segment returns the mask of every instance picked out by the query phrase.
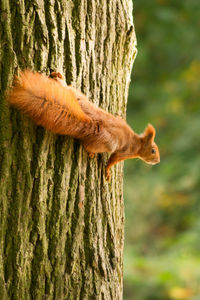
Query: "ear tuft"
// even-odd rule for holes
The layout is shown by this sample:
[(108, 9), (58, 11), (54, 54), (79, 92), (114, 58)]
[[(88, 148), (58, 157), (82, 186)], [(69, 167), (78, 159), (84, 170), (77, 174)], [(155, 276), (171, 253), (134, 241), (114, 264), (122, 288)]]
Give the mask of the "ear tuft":
[(143, 134), (143, 137), (147, 139), (147, 141), (153, 141), (155, 137), (156, 132), (154, 127), (150, 124), (149, 123), (145, 130)]

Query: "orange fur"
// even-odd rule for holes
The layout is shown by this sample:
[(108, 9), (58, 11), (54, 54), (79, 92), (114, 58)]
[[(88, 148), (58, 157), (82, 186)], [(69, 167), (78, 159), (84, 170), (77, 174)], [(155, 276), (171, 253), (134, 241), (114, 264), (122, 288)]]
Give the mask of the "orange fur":
[(106, 178), (110, 179), (110, 167), (120, 161), (130, 158), (139, 158), (150, 164), (154, 164), (160, 162), (160, 157), (158, 148), (154, 141), (155, 135), (155, 130), (153, 126), (149, 124), (142, 135), (136, 134), (122, 118), (116, 117), (97, 107), (89, 101), (85, 95), (72, 87), (66, 85), (61, 74), (54, 72), (51, 75), (52, 79), (40, 74), (27, 70), (20, 73), (20, 76), (16, 79), (16, 84), (9, 93), (7, 98), (9, 103), (13, 105), (29, 116), (36, 124), (40, 125), (57, 134), (68, 135), (80, 139), (85, 149), (89, 152), (91, 158), (95, 153), (110, 152), (111, 155), (106, 168)]
[[(28, 70), (20, 73), (19, 77), (16, 78), (14, 86), (8, 95), (8, 102), (12, 104), (34, 120), (36, 124), (43, 126), (54, 133), (73, 136), (79, 138), (80, 125), (89, 127), (88, 125), (92, 124), (92, 120), (87, 116), (84, 113), (79, 105), (75, 94), (73, 90), (64, 88), (56, 81), (38, 73), (34, 73)], [(83, 133), (80, 137), (85, 134)]]

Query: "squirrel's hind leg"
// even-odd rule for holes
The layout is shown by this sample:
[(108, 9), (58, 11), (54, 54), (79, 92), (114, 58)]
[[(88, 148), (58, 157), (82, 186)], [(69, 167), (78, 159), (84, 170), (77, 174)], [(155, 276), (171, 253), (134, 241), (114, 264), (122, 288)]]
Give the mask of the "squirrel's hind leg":
[(86, 148), (84, 144), (83, 146), (85, 150), (88, 154), (88, 155), (90, 158), (94, 158), (95, 153), (90, 151), (87, 147)]
[(62, 85), (62, 86), (66, 87), (67, 85), (65, 81), (64, 77), (61, 73), (57, 72), (51, 72), (50, 76), (49, 77), (53, 79)]
[(90, 158), (94, 158), (95, 153), (89, 152), (88, 153), (88, 154)]

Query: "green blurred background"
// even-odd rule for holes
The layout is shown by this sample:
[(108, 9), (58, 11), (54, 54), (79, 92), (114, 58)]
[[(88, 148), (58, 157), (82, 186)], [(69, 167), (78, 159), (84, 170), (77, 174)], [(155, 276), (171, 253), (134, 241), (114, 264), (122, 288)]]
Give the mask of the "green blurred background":
[(124, 279), (124, 300), (170, 300), (177, 299), (200, 300), (200, 294), (200, 82), (200, 0), (134, 0), (134, 22), (136, 30), (138, 45), (138, 54), (133, 69), (127, 113), (128, 122), (137, 133), (141, 133), (149, 121), (157, 128), (156, 141), (160, 148), (161, 164), (152, 167), (145, 165), (142, 161), (130, 160), (125, 163), (125, 178), (124, 182), (126, 223), (125, 234)]

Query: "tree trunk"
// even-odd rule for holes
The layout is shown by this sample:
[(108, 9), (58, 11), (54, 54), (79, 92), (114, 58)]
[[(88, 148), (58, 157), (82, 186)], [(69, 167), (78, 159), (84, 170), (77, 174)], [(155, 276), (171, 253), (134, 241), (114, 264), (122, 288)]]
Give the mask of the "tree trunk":
[(122, 258), (124, 234), (124, 214), (122, 190), (122, 163), (113, 168), (111, 182), (106, 182), (104, 172), (108, 154), (97, 155), (91, 160), (78, 141), (64, 136), (57, 136), (37, 126), (13, 108), (9, 108), (5, 100), (5, 92), (12, 83), (14, 73), (21, 69), (28, 68), (49, 74), (50, 71), (59, 71), (65, 75), (67, 83), (80, 89), (97, 105), (113, 113), (117, 113), (124, 116), (132, 65), (136, 52), (135, 45), (136, 41), (133, 29), (131, 0), (78, 0), (49, 0), (20, 1), (1, 0), (0, 46), (0, 68), (1, 88), (0, 111), (0, 239), (0, 299), (33, 300), (48, 299), (122, 299)]

